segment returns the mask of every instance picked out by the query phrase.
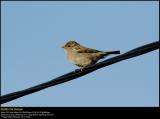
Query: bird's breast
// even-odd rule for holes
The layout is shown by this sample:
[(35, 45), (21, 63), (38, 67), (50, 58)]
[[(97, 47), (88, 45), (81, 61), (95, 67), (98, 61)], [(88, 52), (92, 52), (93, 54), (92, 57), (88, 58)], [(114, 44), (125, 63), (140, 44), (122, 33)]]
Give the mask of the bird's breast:
[(68, 59), (74, 64), (78, 65), (82, 67), (87, 66), (91, 64), (92, 64), (92, 59), (90, 55), (91, 54), (84, 53), (80, 53), (68, 52)]

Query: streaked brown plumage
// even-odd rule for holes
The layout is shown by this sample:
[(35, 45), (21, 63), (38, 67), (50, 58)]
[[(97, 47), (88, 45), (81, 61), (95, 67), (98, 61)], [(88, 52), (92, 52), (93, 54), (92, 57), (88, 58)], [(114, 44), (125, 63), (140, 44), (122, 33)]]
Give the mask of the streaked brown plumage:
[(62, 47), (66, 50), (68, 59), (74, 64), (78, 66), (82, 69), (86, 67), (96, 63), (99, 60), (111, 54), (120, 54), (120, 51), (108, 51), (106, 52), (93, 49), (85, 47), (74, 41), (70, 41), (68, 42)]

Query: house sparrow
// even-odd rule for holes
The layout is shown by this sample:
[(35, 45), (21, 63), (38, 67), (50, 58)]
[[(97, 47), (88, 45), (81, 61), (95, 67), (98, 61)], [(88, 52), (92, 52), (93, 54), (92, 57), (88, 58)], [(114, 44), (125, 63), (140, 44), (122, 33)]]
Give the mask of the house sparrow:
[(62, 48), (64, 48), (66, 51), (68, 59), (74, 64), (80, 67), (81, 71), (86, 67), (87, 67), (94, 64), (99, 60), (111, 54), (120, 54), (120, 51), (106, 51), (106, 52), (93, 49), (85, 47), (74, 41), (70, 41), (66, 43)]

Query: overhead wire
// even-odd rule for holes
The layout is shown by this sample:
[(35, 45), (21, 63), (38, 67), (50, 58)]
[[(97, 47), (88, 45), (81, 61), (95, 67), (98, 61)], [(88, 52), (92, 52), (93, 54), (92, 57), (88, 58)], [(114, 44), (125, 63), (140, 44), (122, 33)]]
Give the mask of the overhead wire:
[(82, 76), (92, 72), (99, 69), (118, 62), (144, 54), (150, 52), (154, 50), (159, 49), (160, 45), (160, 43), (159, 41), (155, 41), (155, 42), (144, 45), (129, 51), (125, 53), (111, 58), (98, 63), (93, 65), (86, 68), (82, 71), (78, 69), (79, 70), (73, 71), (68, 73), (53, 79), (47, 82), (40, 84), (37, 85), (23, 90), (7, 94), (1, 96), (1, 104), (6, 103), (10, 101), (14, 100), (21, 97), (47, 88), (53, 86), (69, 81)]

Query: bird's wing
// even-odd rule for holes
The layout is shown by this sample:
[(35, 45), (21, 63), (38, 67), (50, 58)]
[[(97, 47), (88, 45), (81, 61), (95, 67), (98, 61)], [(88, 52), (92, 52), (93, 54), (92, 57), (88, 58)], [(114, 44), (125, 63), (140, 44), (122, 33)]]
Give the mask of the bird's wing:
[(80, 53), (96, 53), (101, 51), (99, 51), (91, 48), (87, 48), (83, 46), (79, 47), (76, 47), (77, 52)]

